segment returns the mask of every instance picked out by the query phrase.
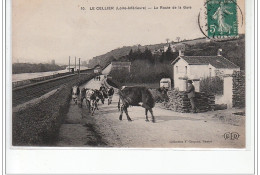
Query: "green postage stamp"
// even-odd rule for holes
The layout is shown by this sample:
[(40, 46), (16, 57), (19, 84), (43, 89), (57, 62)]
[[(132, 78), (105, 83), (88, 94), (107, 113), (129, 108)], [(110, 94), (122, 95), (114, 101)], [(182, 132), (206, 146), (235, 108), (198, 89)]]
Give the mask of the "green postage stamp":
[(217, 38), (234, 37), (238, 36), (238, 28), (237, 11), (237, 7), (236, 0), (208, 0), (206, 4), (207, 8), (207, 13), (208, 33), (208, 37), (213, 38)]

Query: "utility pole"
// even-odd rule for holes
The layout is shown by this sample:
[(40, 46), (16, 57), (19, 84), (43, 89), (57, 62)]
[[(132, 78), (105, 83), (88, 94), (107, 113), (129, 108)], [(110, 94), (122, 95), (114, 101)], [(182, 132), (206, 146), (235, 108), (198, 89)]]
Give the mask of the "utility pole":
[(76, 68), (76, 56), (75, 59), (75, 71), (77, 71)]
[(79, 60), (79, 73), (78, 71), (79, 75), (79, 79), (80, 77), (80, 57)]
[(70, 55), (69, 57), (69, 73), (70, 71)]

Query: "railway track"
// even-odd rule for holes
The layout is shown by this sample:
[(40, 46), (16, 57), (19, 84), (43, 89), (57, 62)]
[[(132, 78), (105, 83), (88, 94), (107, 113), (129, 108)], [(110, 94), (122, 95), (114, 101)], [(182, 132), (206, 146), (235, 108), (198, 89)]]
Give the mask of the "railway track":
[[(53, 90), (58, 88), (62, 85), (69, 83), (77, 82), (78, 80), (78, 75), (74, 74), (76, 75), (68, 76), (70, 77), (61, 78), (51, 81), (53, 80), (50, 80), (45, 82), (41, 82), (30, 86), (27, 86), (23, 88), (16, 88), (12, 90), (12, 106), (14, 107), (20, 104), (22, 104), (32, 99), (37, 98)], [(92, 73), (82, 74), (81, 76), (85, 76)]]

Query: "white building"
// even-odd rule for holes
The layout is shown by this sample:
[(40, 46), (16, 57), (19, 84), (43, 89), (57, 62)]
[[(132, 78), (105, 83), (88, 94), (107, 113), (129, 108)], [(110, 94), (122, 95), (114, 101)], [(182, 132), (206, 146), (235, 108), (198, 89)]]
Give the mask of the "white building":
[(117, 61), (113, 61), (111, 62), (112, 68), (110, 69), (117, 70), (124, 70), (122, 69), (127, 70), (129, 71), (127, 72), (130, 72), (131, 64), (131, 62), (123, 62)]
[(239, 67), (221, 55), (221, 49), (219, 49), (218, 54), (215, 56), (184, 56), (183, 52), (178, 52), (180, 53), (178, 57), (171, 63), (173, 66), (174, 88), (176, 88), (180, 90), (186, 90), (186, 80), (188, 79), (193, 80), (196, 91), (199, 91), (199, 80), (203, 78), (210, 77), (212, 77), (220, 74), (224, 75), (231, 74), (235, 71), (239, 71), (240, 69)]
[(170, 46), (173, 53), (174, 52), (178, 52), (180, 50), (185, 51), (185, 45), (181, 43), (177, 44), (169, 44), (165, 46), (164, 47), (163, 49), (165, 53), (167, 51)]
[(97, 74), (102, 72), (102, 68), (99, 64), (95, 66), (94, 69), (94, 73), (96, 73)]

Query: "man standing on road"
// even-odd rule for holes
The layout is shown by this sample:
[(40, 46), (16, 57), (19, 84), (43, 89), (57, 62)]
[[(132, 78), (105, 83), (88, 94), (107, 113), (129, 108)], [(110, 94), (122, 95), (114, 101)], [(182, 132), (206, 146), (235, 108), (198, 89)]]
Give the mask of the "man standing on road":
[(186, 92), (188, 93), (188, 97), (190, 100), (191, 105), (192, 109), (192, 112), (195, 113), (197, 112), (197, 109), (194, 101), (195, 97), (195, 88), (193, 84), (192, 85), (192, 80), (188, 80), (187, 84), (188, 82), (188, 87)]

